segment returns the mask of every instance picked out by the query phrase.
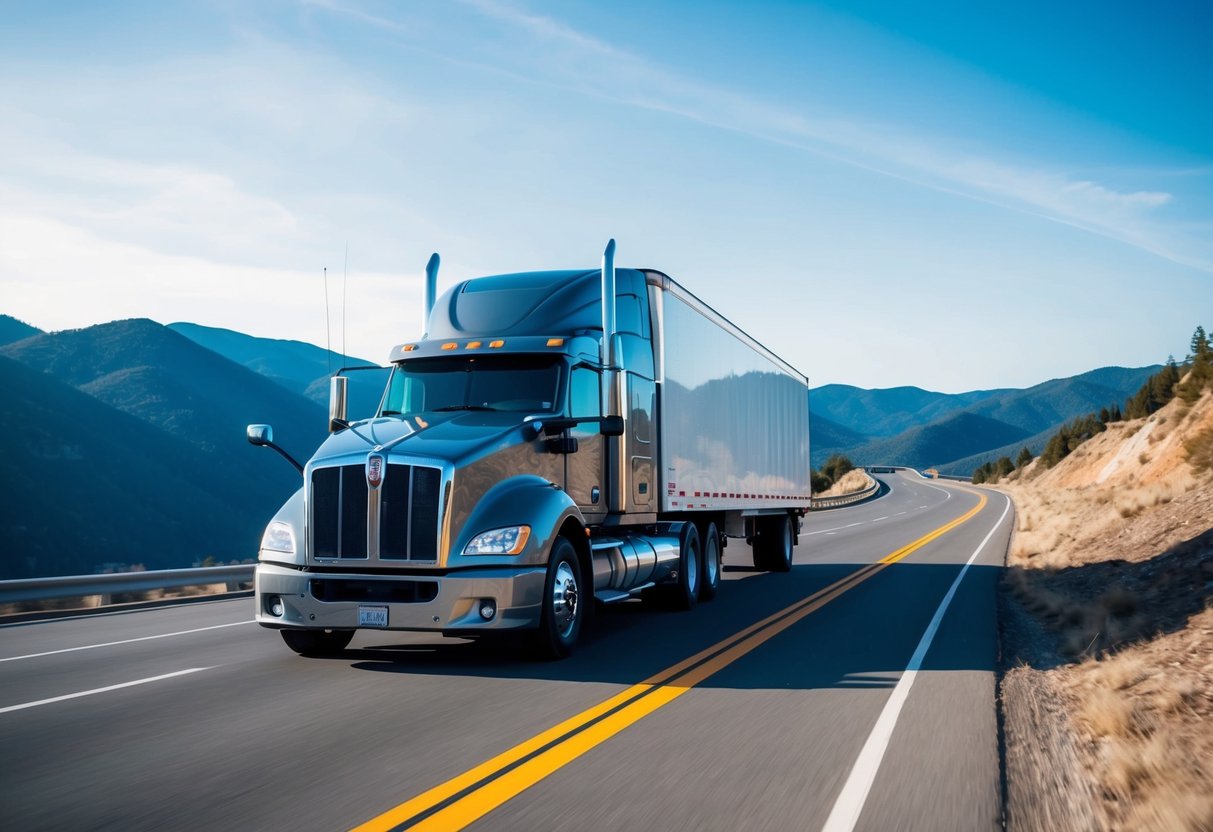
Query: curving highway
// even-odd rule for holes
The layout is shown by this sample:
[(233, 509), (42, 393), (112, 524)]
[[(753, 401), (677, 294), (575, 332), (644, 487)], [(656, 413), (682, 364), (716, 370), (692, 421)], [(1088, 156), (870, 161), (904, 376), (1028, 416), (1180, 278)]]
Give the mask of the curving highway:
[(250, 598), (0, 627), (0, 741), (4, 748), (0, 800), (8, 829), (419, 829), (976, 830), (1002, 827), (1002, 806), (995, 694), (996, 636), (995, 587), (1014, 517), (1006, 496), (901, 474), (882, 476), (883, 494), (870, 502), (808, 516), (790, 574), (755, 573), (745, 542), (730, 541), (720, 596), (688, 613), (663, 612), (636, 601), (605, 609), (570, 660), (539, 664), (485, 646), (409, 633), (360, 633), (341, 659), (301, 659), (251, 620)]

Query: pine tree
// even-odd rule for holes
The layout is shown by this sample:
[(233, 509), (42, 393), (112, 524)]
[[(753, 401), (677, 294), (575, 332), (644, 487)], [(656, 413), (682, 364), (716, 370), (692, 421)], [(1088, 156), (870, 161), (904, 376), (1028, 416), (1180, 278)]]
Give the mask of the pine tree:
[(1190, 358), (1195, 361), (1201, 357), (1209, 354), (1211, 348), (1209, 339), (1207, 336), (1203, 327), (1198, 325), (1193, 334), (1190, 344), (1191, 354)]
[(1195, 401), (1206, 386), (1213, 382), (1213, 348), (1202, 326), (1198, 326), (1193, 334), (1191, 342), (1192, 354), (1190, 358), (1191, 367), (1185, 380), (1177, 392), (1184, 400), (1190, 403)]
[(1034, 458), (1028, 447), (1024, 446), (1019, 453), (1016, 460), (1016, 467), (1022, 469), (1028, 465)]

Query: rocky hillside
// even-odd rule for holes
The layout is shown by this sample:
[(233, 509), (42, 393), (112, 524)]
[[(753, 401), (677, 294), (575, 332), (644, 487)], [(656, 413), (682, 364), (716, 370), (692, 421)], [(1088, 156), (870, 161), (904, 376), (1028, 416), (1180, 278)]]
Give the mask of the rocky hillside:
[(1191, 404), (1177, 399), (1149, 417), (1111, 425), (1049, 470), (1034, 462), (1005, 486), (1015, 501), (1018, 518), (1002, 599), (1003, 648), (1006, 671), (1000, 687), (1006, 720), (1010, 829), (1069, 828), (1156, 830), (1213, 830), (1213, 555), (1213, 390), (1208, 389)]

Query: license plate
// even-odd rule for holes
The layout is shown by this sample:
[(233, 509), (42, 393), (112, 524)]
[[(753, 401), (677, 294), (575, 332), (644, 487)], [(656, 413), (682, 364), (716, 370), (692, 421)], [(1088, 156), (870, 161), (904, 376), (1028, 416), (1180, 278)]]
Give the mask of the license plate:
[(388, 625), (388, 607), (379, 607), (359, 606), (359, 627), (371, 627), (386, 628)]

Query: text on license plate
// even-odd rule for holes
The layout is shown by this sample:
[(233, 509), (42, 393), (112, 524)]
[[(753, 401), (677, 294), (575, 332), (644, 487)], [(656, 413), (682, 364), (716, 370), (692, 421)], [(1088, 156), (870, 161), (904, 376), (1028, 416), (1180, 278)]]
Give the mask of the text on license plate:
[(388, 607), (359, 606), (359, 627), (375, 627), (386, 628), (388, 625)]

